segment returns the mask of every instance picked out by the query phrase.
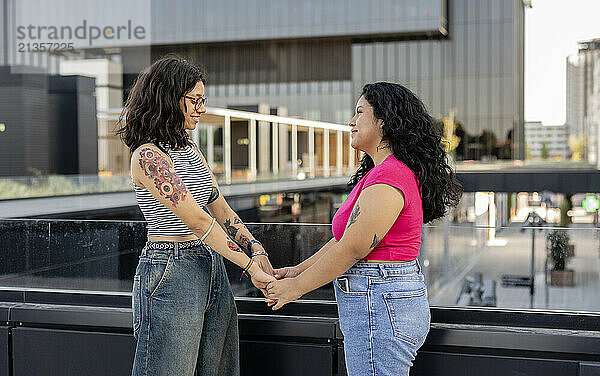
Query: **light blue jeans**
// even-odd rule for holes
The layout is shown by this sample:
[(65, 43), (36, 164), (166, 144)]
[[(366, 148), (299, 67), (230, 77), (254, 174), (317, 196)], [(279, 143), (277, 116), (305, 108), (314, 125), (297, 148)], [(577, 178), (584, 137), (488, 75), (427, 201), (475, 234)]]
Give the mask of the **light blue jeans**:
[(134, 334), (137, 342), (132, 375), (194, 375), (195, 370), (198, 375), (224, 376), (239, 375), (239, 340), (236, 308), (232, 292), (221, 256), (204, 244), (193, 248), (164, 250), (143, 248), (134, 279), (132, 294), (133, 324)]
[(424, 278), (417, 261), (402, 263), (358, 263), (334, 281), (335, 291), (341, 330), (344, 336), (344, 346), (346, 365), (349, 376), (363, 376), (367, 375), (378, 376), (407, 376), (417, 351), (424, 342), (430, 328), (430, 313)]

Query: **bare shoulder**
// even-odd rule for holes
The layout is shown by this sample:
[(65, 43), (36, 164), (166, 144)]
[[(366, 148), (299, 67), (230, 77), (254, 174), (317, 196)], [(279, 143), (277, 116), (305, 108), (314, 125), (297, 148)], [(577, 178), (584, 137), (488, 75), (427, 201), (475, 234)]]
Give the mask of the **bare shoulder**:
[(173, 168), (169, 157), (155, 145), (151, 143), (146, 143), (141, 145), (133, 151), (131, 158), (131, 166), (132, 176), (135, 184), (144, 188), (143, 177), (153, 175), (152, 171), (162, 166), (167, 169)]
[(132, 163), (134, 162), (138, 162), (140, 158), (145, 157), (154, 158), (158, 158), (160, 157), (165, 158), (171, 165), (170, 157), (162, 151), (159, 147), (154, 144), (150, 143), (146, 143), (141, 145), (133, 151), (131, 158)]
[(359, 200), (363, 203), (367, 203), (372, 206), (379, 208), (376, 210), (380, 210), (383, 208), (392, 209), (392, 211), (400, 211), (404, 208), (405, 200), (404, 193), (400, 189), (384, 183), (378, 183), (369, 186), (362, 191), (359, 196)]

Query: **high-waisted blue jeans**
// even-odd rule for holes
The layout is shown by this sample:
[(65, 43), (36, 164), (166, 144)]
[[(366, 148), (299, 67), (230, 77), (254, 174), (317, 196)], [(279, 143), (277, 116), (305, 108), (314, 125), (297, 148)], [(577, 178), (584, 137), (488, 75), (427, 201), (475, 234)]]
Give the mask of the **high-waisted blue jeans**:
[(143, 248), (134, 279), (132, 295), (133, 323), (134, 334), (137, 342), (132, 375), (193, 375), (196, 370), (198, 375), (239, 375), (239, 340), (236, 308), (232, 292), (221, 256), (205, 245), (187, 249), (165, 250)]
[(430, 313), (424, 278), (417, 261), (402, 263), (358, 263), (334, 281), (340, 326), (344, 337), (344, 346), (346, 365), (349, 376), (407, 376), (418, 349), (422, 346), (429, 331), (430, 323)]

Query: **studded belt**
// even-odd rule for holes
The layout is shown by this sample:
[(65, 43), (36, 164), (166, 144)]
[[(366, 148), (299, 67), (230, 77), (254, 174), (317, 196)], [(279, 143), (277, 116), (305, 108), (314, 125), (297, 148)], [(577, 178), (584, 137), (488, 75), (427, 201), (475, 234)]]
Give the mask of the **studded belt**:
[(198, 247), (204, 243), (199, 239), (195, 239), (193, 240), (185, 241), (181, 242), (161, 241), (147, 241), (145, 247), (148, 249), (157, 249), (164, 250), (175, 249), (177, 245), (177, 249), (182, 250)]

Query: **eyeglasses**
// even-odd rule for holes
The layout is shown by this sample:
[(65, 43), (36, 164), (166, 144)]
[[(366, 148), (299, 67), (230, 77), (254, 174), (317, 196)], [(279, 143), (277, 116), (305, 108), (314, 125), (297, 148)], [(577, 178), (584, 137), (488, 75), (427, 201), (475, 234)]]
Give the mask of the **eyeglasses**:
[(184, 98), (186, 98), (190, 100), (194, 106), (194, 108), (196, 112), (200, 112), (201, 107), (206, 105), (207, 101), (207, 97), (205, 96), (204, 96), (200, 98), (196, 98), (188, 96), (184, 96)]

